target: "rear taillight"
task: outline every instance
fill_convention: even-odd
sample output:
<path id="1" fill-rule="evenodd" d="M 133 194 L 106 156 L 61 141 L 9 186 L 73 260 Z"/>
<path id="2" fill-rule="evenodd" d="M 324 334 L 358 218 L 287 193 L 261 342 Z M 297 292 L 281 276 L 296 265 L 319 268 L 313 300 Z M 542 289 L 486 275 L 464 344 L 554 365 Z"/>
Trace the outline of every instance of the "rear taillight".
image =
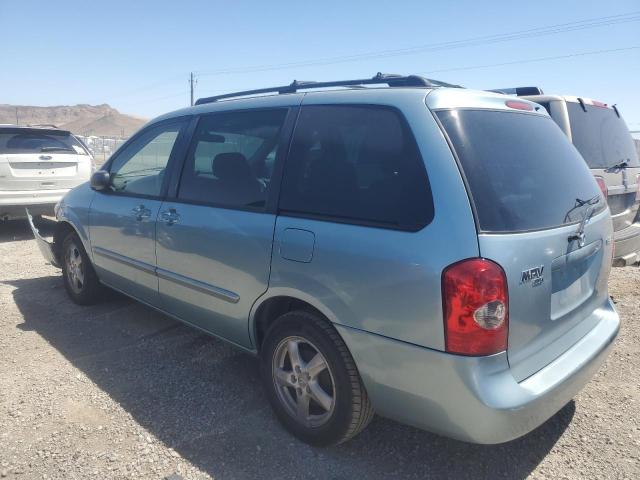
<path id="1" fill-rule="evenodd" d="M 489 260 L 474 258 L 451 265 L 443 271 L 442 283 L 445 333 L 445 347 L 447 352 L 466 355 L 488 355 L 506 350 L 508 333 L 508 291 L 505 273 L 500 266 Z"/>
<path id="2" fill-rule="evenodd" d="M 608 190 L 605 182 L 603 178 L 602 177 L 596 176 L 595 178 L 598 185 L 604 197 L 605 201 L 608 199 Z"/>

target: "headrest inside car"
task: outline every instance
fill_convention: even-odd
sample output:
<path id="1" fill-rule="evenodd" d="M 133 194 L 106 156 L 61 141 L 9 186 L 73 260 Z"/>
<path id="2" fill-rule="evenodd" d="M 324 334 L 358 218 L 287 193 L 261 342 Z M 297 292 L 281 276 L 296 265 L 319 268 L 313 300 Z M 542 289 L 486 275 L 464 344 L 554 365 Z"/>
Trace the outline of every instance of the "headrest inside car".
<path id="1" fill-rule="evenodd" d="M 212 162 L 212 172 L 219 180 L 229 180 L 233 181 L 244 180 L 251 178 L 251 169 L 245 156 L 238 152 L 230 152 L 228 153 L 222 153 L 215 156 Z"/>

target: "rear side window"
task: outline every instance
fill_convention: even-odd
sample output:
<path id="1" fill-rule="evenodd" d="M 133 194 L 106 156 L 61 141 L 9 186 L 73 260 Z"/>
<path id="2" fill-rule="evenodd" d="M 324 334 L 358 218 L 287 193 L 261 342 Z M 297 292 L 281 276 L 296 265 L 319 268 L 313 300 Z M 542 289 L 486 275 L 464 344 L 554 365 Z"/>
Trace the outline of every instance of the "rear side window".
<path id="1" fill-rule="evenodd" d="M 630 166 L 639 167 L 640 163 L 631 135 L 623 119 L 618 116 L 612 108 L 604 108 L 591 105 L 585 105 L 586 113 L 579 104 L 572 102 L 566 102 L 569 115 L 573 142 L 584 158 L 590 168 L 606 168 L 627 161 Z"/>
<path id="2" fill-rule="evenodd" d="M 478 218 L 480 229 L 486 232 L 516 232 L 552 228 L 580 221 L 588 208 L 585 202 L 600 195 L 600 190 L 581 157 L 551 118 L 528 114 L 482 110 L 447 110 L 436 113 L 451 140 L 468 183 Z M 604 200 L 600 199 L 594 213 L 606 209 Z"/>
<path id="3" fill-rule="evenodd" d="M 433 205 L 430 188 L 423 162 L 414 139 L 403 117 L 393 108 L 373 106 L 306 106 L 301 109 L 285 171 L 280 200 L 280 209 L 291 214 L 308 215 L 342 222 L 411 230 L 419 230 L 433 219 Z"/>
<path id="4" fill-rule="evenodd" d="M 264 208 L 270 188 L 274 166 L 281 130 L 287 114 L 287 109 L 274 109 L 218 113 L 204 116 L 199 120 L 184 166 L 179 187 L 178 198 L 186 201 L 232 207 L 249 208 Z"/>
<path id="5" fill-rule="evenodd" d="M 41 132 L 34 130 L 21 130 L 16 129 L 12 132 L 4 132 L 0 129 L 0 154 L 13 154 L 54 153 L 77 154 L 87 155 L 86 151 L 76 139 L 66 131 L 57 132 L 53 131 Z"/>

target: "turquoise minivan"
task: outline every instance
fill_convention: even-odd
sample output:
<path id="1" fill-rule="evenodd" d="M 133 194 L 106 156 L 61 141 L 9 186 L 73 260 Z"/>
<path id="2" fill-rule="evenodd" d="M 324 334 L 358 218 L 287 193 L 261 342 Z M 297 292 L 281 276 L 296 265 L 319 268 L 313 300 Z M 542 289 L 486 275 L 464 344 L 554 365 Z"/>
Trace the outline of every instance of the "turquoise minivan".
<path id="1" fill-rule="evenodd" d="M 52 244 L 35 233 L 44 256 L 62 269 L 64 285 L 72 301 L 83 305 L 97 302 L 105 285 L 257 356 L 269 402 L 283 425 L 298 438 L 315 445 L 337 444 L 355 436 L 377 414 L 472 443 L 500 443 L 524 435 L 556 413 L 587 383 L 607 356 L 620 324 L 606 287 L 613 251 L 612 221 L 606 201 L 584 161 L 540 105 L 514 97 L 463 89 L 419 77 L 378 74 L 370 79 L 319 83 L 295 82 L 290 85 L 201 99 L 195 106 L 155 118 L 127 141 L 87 183 L 72 190 L 56 207 L 57 225 Z"/>

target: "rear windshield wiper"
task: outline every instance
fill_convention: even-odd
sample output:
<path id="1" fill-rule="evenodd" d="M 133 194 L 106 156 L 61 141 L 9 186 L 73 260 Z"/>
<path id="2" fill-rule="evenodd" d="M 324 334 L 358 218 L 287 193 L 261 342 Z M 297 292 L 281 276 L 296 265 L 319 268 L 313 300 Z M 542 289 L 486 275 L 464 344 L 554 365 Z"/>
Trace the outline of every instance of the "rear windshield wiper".
<path id="1" fill-rule="evenodd" d="M 46 147 L 41 147 L 40 151 L 42 152 L 55 151 L 70 151 L 76 153 L 76 151 L 72 148 L 68 147 L 64 147 L 50 146 L 49 147 L 45 146 Z"/>
<path id="2" fill-rule="evenodd" d="M 594 196 L 587 200 L 576 199 L 576 203 L 578 207 L 580 207 L 586 205 L 596 205 L 600 202 L 601 198 L 601 194 L 598 194 Z"/>
<path id="3" fill-rule="evenodd" d="M 573 207 L 567 211 L 564 220 L 565 223 L 568 222 L 572 212 L 586 205 L 595 205 L 599 203 L 601 198 L 600 194 L 585 200 L 578 198 L 575 199 L 575 203 Z"/>
<path id="4" fill-rule="evenodd" d="M 608 173 L 618 173 L 629 166 L 629 160 L 627 159 L 618 163 L 606 168 L 605 171 Z"/>
<path id="5" fill-rule="evenodd" d="M 587 200 L 576 199 L 576 206 L 571 210 L 587 205 L 589 206 L 585 212 L 580 223 L 576 232 L 568 237 L 569 242 L 576 240 L 579 242 L 579 247 L 583 247 L 585 242 L 585 236 L 584 232 L 586 224 L 593 215 L 596 209 L 595 207 L 601 200 L 601 195 L 599 194 Z"/>

